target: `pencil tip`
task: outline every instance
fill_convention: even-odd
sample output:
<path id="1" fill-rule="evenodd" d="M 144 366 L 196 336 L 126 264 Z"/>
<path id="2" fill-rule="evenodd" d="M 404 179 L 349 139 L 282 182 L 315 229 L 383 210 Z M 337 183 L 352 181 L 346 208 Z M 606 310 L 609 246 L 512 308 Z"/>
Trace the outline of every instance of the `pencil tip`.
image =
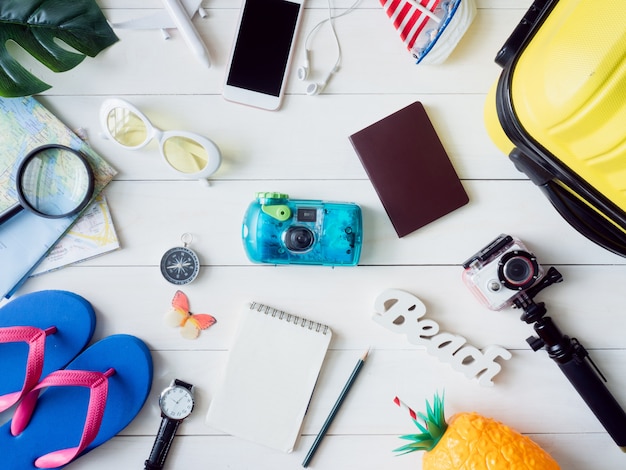
<path id="1" fill-rule="evenodd" d="M 367 358 L 369 354 L 371 348 L 369 346 L 368 348 L 364 353 L 361 358 L 361 360 L 365 361 Z"/>

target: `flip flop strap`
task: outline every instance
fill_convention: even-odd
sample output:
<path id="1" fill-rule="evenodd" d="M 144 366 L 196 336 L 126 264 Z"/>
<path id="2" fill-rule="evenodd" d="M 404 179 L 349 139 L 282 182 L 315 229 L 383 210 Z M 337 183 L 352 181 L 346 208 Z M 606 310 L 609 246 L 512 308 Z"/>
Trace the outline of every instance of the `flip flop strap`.
<path id="1" fill-rule="evenodd" d="M 0 396 L 0 412 L 4 411 L 16 403 L 29 391 L 37 385 L 43 369 L 46 337 L 57 332 L 57 328 L 53 326 L 45 330 L 39 328 L 27 326 L 17 326 L 13 327 L 0 328 L 0 343 L 11 343 L 24 342 L 28 344 L 29 349 L 26 364 L 26 370 L 24 382 L 20 391 L 14 392 Z"/>
<path id="2" fill-rule="evenodd" d="M 103 373 L 99 372 L 75 370 L 63 370 L 52 372 L 27 394 L 17 408 L 11 424 L 11 433 L 15 436 L 19 434 L 26 428 L 34 410 L 41 389 L 52 386 L 78 386 L 90 388 L 90 395 L 85 422 L 80 442 L 77 446 L 52 452 L 38 458 L 35 462 L 36 468 L 56 468 L 66 465 L 80 454 L 97 437 L 104 414 L 108 392 L 108 380 L 116 371 L 111 368 Z"/>

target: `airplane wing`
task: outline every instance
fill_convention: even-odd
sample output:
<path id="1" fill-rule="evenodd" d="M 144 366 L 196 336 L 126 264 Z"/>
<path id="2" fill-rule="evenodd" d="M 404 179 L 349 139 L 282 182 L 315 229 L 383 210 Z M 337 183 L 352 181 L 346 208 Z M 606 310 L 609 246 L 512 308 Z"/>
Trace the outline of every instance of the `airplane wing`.
<path id="1" fill-rule="evenodd" d="M 174 29 L 176 26 L 172 18 L 165 9 L 164 9 L 156 13 L 145 17 L 110 24 L 113 28 L 128 29 Z M 180 0 L 190 19 L 193 18 L 195 14 L 201 10 L 201 0 Z"/>

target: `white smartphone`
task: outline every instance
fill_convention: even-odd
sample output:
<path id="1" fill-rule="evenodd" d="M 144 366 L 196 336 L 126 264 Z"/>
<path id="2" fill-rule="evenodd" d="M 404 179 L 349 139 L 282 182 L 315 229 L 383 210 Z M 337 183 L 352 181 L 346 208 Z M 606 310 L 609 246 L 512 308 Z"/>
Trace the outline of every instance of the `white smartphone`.
<path id="1" fill-rule="evenodd" d="M 295 41 L 305 0 L 243 0 L 237 31 L 237 35 L 232 49 L 222 94 L 227 100 L 276 111 L 281 105 Z"/>

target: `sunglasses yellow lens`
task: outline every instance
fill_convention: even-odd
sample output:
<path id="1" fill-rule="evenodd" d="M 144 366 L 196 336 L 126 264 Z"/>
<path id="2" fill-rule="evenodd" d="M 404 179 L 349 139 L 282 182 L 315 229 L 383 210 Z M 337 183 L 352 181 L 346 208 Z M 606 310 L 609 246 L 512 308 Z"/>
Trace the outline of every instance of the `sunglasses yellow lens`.
<path id="1" fill-rule="evenodd" d="M 148 129 L 142 119 L 130 110 L 119 107 L 110 111 L 107 117 L 107 128 L 112 137 L 120 144 L 127 147 L 136 147 L 142 144 L 146 141 L 148 134 Z"/>
<path id="2" fill-rule="evenodd" d="M 207 165 L 209 156 L 206 148 L 198 142 L 189 138 L 181 136 L 174 136 L 167 139 L 163 144 L 163 152 L 168 163 L 175 169 L 183 173 L 193 174 L 203 170 Z"/>

